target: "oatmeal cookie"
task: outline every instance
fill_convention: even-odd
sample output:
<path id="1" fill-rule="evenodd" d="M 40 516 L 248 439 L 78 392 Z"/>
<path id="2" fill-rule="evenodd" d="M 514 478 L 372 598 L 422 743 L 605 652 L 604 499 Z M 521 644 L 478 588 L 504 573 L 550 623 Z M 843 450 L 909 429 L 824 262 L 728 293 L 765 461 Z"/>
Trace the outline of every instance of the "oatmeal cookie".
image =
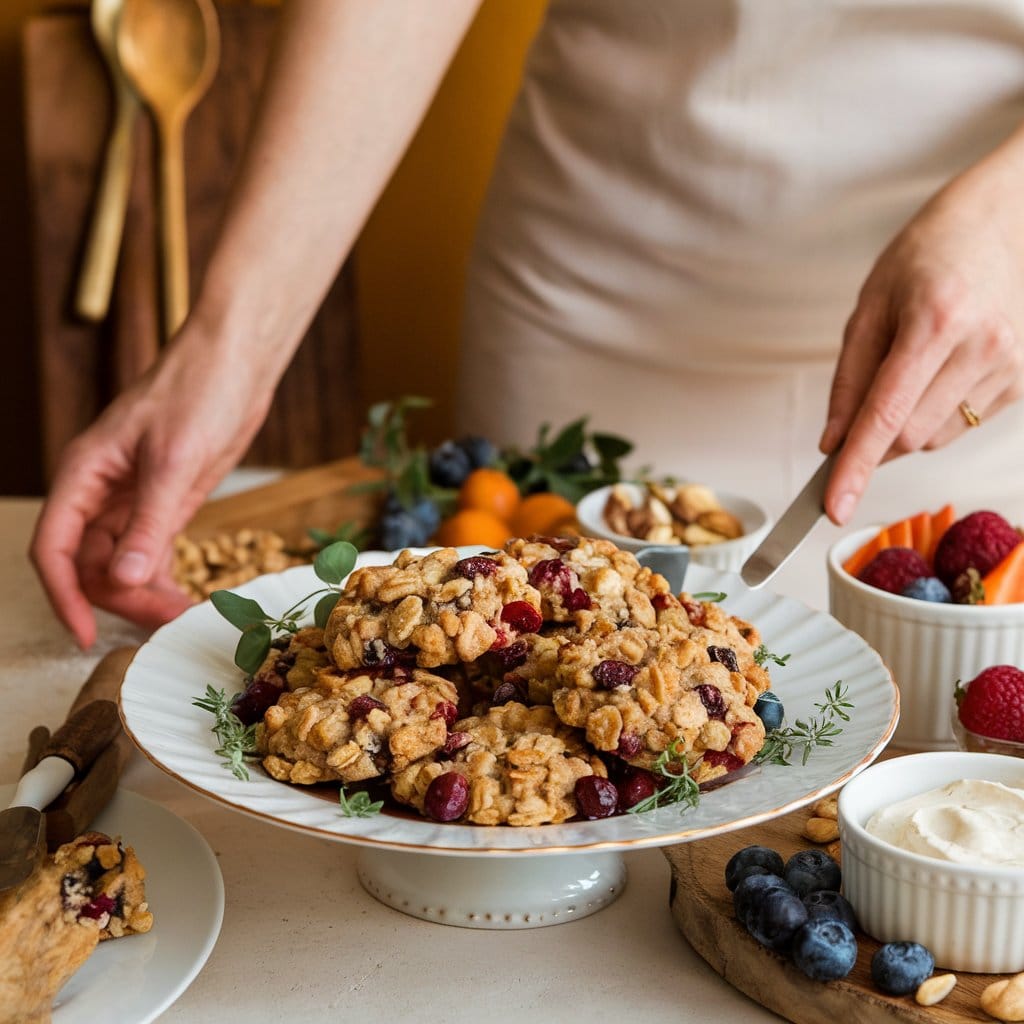
<path id="1" fill-rule="evenodd" d="M 588 631 L 596 621 L 605 620 L 618 626 L 633 625 L 652 627 L 656 624 L 655 600 L 660 595 L 670 595 L 670 588 L 664 577 L 640 565 L 633 554 L 620 549 L 610 541 L 587 538 L 555 538 L 533 537 L 528 539 L 513 539 L 506 544 L 505 550 L 528 570 L 530 583 L 540 591 L 542 615 L 545 621 L 571 622 L 581 631 Z"/>
<path id="2" fill-rule="evenodd" d="M 324 631 L 327 646 L 338 668 L 382 667 L 405 663 L 431 668 L 475 660 L 490 649 L 506 646 L 521 632 L 531 632 L 540 626 L 540 595 L 528 580 L 526 568 L 502 552 L 463 558 L 452 548 L 444 548 L 421 557 L 404 550 L 392 565 L 364 567 L 352 573 Z"/>
<path id="3" fill-rule="evenodd" d="M 573 792 L 577 780 L 585 775 L 607 776 L 602 760 L 586 748 L 580 733 L 561 724 L 550 707 L 528 707 L 515 701 L 489 710 L 485 715 L 465 719 L 455 723 L 443 758 L 422 760 L 393 775 L 391 792 L 398 802 L 409 805 L 430 816 L 430 784 L 451 772 L 463 776 L 468 784 L 468 800 L 462 819 L 476 824 L 526 826 L 562 822 L 577 815 Z"/>
<path id="4" fill-rule="evenodd" d="M 401 770 L 413 761 L 439 750 L 447 741 L 449 725 L 457 718 L 458 692 L 452 682 L 421 670 L 398 669 L 387 677 L 326 671 L 318 673 L 317 686 L 283 693 L 276 704 L 267 709 L 256 733 L 257 748 L 263 757 L 263 766 L 274 779 L 301 784 L 337 781 L 347 783 L 376 778 L 390 770 Z"/>
<path id="5" fill-rule="evenodd" d="M 666 641 L 655 631 L 628 629 L 601 638 L 583 637 L 564 646 L 559 655 L 558 679 L 570 684 L 554 692 L 553 704 L 556 714 L 566 724 L 585 729 L 587 741 L 598 750 L 616 754 L 632 765 L 650 769 L 662 752 L 675 742 L 687 755 L 699 783 L 746 764 L 764 743 L 763 723 L 747 702 L 748 686 L 744 677 L 712 657 L 700 637 Z"/>
<path id="6" fill-rule="evenodd" d="M 324 631 L 316 627 L 306 627 L 287 638 L 287 644 L 283 648 L 273 647 L 254 676 L 254 680 L 261 680 L 291 691 L 316 685 L 318 672 L 330 664 L 324 638 Z"/>

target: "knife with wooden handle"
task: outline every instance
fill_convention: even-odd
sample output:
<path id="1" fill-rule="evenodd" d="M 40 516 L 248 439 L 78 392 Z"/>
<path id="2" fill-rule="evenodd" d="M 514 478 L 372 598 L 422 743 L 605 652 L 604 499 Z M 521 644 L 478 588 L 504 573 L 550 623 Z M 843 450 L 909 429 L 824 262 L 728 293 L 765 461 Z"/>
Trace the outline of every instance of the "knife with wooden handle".
<path id="1" fill-rule="evenodd" d="M 9 808 L 0 813 L 0 891 L 17 886 L 29 876 L 37 863 L 39 847 L 44 834 L 44 820 L 42 809 L 64 790 L 75 777 L 83 774 L 120 731 L 121 726 L 116 704 L 108 700 L 97 700 L 80 707 L 52 737 L 44 749 L 38 764 L 21 778 Z"/>

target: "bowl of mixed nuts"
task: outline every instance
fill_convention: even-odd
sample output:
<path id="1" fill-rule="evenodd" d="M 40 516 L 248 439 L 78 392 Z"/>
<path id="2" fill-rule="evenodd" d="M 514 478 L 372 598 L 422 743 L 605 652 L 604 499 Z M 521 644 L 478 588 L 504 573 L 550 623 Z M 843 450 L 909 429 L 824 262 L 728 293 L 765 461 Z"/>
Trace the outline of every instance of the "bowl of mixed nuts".
<path id="1" fill-rule="evenodd" d="M 704 485 L 695 483 L 646 481 L 642 483 L 622 482 L 593 490 L 577 504 L 577 518 L 584 533 L 613 541 L 623 549 L 635 552 L 651 545 L 678 544 L 689 547 L 693 562 L 726 571 L 738 571 L 769 530 L 772 522 L 765 510 L 750 499 L 737 495 L 715 491 Z"/>

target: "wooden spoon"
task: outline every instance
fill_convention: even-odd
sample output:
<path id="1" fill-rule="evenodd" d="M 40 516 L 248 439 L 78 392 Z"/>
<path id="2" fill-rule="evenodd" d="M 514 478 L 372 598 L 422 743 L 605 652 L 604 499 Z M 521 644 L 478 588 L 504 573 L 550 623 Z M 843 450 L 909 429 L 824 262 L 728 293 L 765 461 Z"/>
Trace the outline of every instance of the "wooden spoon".
<path id="1" fill-rule="evenodd" d="M 122 0 L 93 0 L 91 8 L 91 24 L 98 47 L 109 69 L 114 95 L 114 118 L 107 145 L 75 299 L 75 312 L 83 318 L 95 322 L 103 321 L 108 312 L 130 190 L 133 132 L 139 112 L 139 102 L 121 69 L 116 50 L 117 22 L 122 10 Z"/>
<path id="2" fill-rule="evenodd" d="M 125 0 L 117 34 L 117 53 L 127 77 L 155 118 L 159 142 L 160 222 L 165 340 L 170 339 L 184 320 L 189 308 L 189 281 L 183 145 L 185 121 L 214 78 L 219 56 L 219 28 L 212 0 Z"/>

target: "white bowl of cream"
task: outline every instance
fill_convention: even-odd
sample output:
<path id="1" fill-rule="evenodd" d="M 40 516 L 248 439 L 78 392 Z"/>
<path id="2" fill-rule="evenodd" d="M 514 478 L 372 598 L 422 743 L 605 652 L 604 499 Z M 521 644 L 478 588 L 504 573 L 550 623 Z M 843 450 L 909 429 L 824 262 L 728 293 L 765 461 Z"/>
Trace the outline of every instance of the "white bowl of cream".
<path id="1" fill-rule="evenodd" d="M 840 794 L 839 809 L 844 892 L 853 905 L 862 928 L 880 941 L 916 940 L 931 949 L 940 968 L 983 973 L 1016 973 L 1024 970 L 1024 761 L 1001 755 L 943 751 L 894 757 L 873 765 L 847 784 Z"/>

